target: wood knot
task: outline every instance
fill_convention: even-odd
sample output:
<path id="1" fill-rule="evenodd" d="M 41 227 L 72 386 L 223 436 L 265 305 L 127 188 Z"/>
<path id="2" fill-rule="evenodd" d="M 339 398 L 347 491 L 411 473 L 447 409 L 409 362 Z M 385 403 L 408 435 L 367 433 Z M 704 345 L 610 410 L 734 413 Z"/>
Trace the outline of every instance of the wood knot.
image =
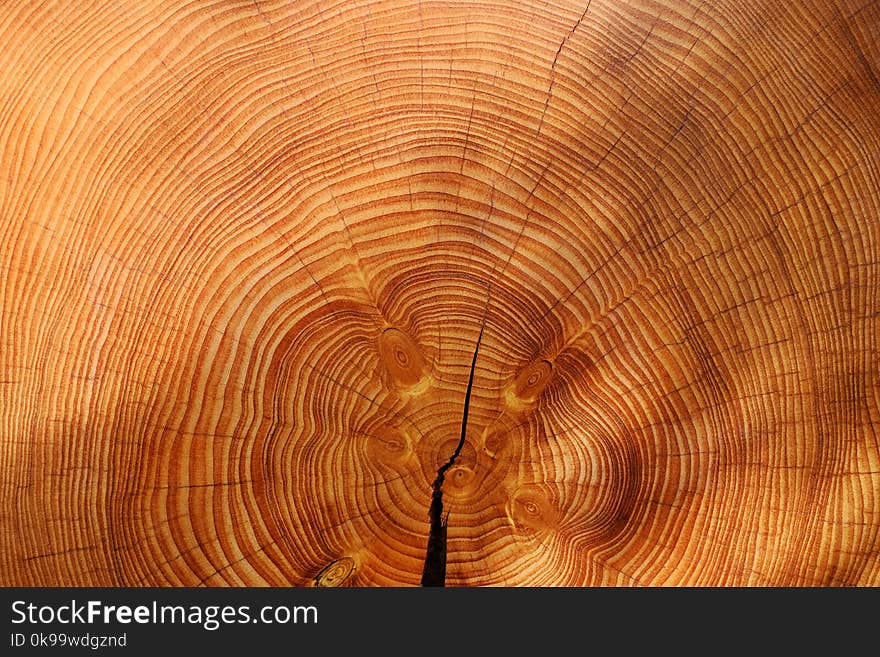
<path id="1" fill-rule="evenodd" d="M 452 490 L 450 492 L 464 493 L 469 491 L 475 479 L 475 473 L 473 469 L 469 467 L 456 465 L 446 474 L 446 479 Z"/>
<path id="2" fill-rule="evenodd" d="M 522 369 L 506 392 L 505 397 L 509 406 L 516 407 L 528 406 L 535 403 L 551 380 L 553 368 L 552 363 L 546 359 L 531 363 Z"/>
<path id="3" fill-rule="evenodd" d="M 386 463 L 398 463 L 406 460 L 412 452 L 411 440 L 401 429 L 387 429 L 378 434 L 370 434 L 367 438 L 367 452 L 372 461 Z"/>
<path id="4" fill-rule="evenodd" d="M 381 361 L 392 383 L 410 392 L 420 392 L 427 387 L 428 379 L 424 357 L 417 345 L 406 333 L 394 328 L 388 328 L 382 332 L 378 340 L 378 348 Z"/>
<path id="5" fill-rule="evenodd" d="M 315 587 L 338 587 L 342 586 L 352 577 L 356 570 L 356 563 L 353 558 L 346 556 L 332 562 L 322 569 L 315 578 L 314 583 Z"/>
<path id="6" fill-rule="evenodd" d="M 525 486 L 516 490 L 511 497 L 508 506 L 508 517 L 514 528 L 521 532 L 528 533 L 534 533 L 554 528 L 558 525 L 560 517 L 559 509 L 547 493 L 536 486 Z"/>

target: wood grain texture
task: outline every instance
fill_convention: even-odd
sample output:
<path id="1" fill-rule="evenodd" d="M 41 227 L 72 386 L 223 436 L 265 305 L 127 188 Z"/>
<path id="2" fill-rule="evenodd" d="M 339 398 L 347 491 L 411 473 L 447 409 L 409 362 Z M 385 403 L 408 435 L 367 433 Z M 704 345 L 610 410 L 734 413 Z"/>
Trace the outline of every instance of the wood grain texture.
<path id="1" fill-rule="evenodd" d="M 456 448 L 474 345 L 486 312 L 465 442 L 443 485 L 450 585 L 880 585 L 880 305 L 880 4 L 864 0 L 819 2 L 642 0 L 549 1 L 149 0 L 134 2 L 8 2 L 0 7 L 0 409 L 0 585 L 418 585 L 425 557 L 432 481 Z"/>

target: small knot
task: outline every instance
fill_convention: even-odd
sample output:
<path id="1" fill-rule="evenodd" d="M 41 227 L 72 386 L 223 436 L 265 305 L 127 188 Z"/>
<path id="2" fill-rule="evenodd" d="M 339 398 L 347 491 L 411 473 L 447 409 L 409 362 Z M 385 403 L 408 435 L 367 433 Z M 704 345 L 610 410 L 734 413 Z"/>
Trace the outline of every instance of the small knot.
<path id="1" fill-rule="evenodd" d="M 322 569 L 315 578 L 314 583 L 315 587 L 338 587 L 343 585 L 349 580 L 356 570 L 356 563 L 353 558 L 346 556 L 332 562 Z"/>
<path id="2" fill-rule="evenodd" d="M 522 407 L 534 404 L 550 382 L 553 369 L 552 363 L 547 360 L 540 360 L 529 365 L 521 370 L 505 394 L 508 405 L 514 407 Z"/>
<path id="3" fill-rule="evenodd" d="M 417 345 L 406 333 L 394 328 L 387 328 L 380 336 L 378 340 L 378 348 L 381 361 L 388 375 L 393 383 L 410 392 L 420 392 L 423 388 L 427 387 L 428 379 L 425 359 Z"/>

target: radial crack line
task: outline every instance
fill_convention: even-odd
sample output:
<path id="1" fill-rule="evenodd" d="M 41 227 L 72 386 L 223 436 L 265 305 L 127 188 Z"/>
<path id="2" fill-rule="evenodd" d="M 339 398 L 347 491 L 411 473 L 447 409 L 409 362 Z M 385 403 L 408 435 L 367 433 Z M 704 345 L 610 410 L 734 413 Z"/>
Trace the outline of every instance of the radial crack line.
<path id="1" fill-rule="evenodd" d="M 455 450 L 446 463 L 439 468 L 432 487 L 432 499 L 429 511 L 431 525 L 421 583 L 422 586 L 445 586 L 447 551 L 447 532 L 448 514 L 443 518 L 442 488 L 445 478 L 446 472 L 453 466 L 465 443 L 470 399 L 473 386 L 475 367 L 485 325 L 484 317 L 474 352 L 469 377 L 464 404 L 460 438 Z"/>

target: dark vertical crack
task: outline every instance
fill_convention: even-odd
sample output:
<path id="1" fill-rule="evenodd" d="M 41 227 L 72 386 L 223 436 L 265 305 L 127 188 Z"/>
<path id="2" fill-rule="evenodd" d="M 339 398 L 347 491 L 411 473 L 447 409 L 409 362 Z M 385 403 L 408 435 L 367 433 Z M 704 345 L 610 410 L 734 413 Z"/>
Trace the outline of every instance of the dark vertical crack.
<path id="1" fill-rule="evenodd" d="M 462 449 L 465 442 L 469 407 L 473 384 L 475 367 L 485 325 L 484 317 L 474 352 L 469 377 L 464 404 L 460 438 L 455 450 L 446 463 L 439 468 L 432 487 L 432 499 L 429 511 L 431 525 L 421 583 L 422 586 L 445 586 L 447 551 L 447 527 L 448 515 L 443 519 L 442 488 L 446 473 L 454 464 Z"/>

